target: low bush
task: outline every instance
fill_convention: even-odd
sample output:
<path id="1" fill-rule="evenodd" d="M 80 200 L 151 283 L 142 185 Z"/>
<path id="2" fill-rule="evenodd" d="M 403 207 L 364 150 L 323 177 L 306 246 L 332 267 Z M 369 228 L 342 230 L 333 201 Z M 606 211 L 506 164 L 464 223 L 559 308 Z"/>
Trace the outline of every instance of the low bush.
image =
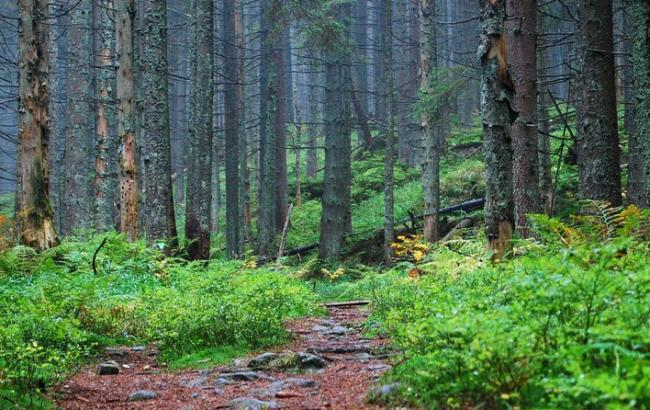
<path id="1" fill-rule="evenodd" d="M 107 243 L 98 256 L 98 276 L 91 269 L 92 256 L 102 237 L 79 238 L 65 242 L 58 247 L 39 255 L 27 252 L 25 248 L 14 248 L 0 255 L 0 400 L 20 393 L 35 392 L 63 380 L 76 367 L 104 345 L 158 342 L 164 355 L 173 352 L 177 355 L 201 350 L 237 346 L 237 352 L 244 346 L 250 349 L 281 342 L 287 339 L 282 322 L 289 318 L 310 313 L 314 310 L 313 297 L 307 285 L 283 272 L 261 269 L 250 271 L 240 262 L 215 261 L 208 266 L 165 258 L 160 252 L 141 243 L 127 244 L 121 235 L 110 234 Z"/>

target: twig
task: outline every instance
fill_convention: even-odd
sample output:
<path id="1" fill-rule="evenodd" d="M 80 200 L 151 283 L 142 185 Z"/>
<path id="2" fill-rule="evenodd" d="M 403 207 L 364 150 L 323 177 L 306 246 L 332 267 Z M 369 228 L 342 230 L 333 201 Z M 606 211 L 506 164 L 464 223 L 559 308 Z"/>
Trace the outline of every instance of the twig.
<path id="1" fill-rule="evenodd" d="M 98 255 L 100 251 L 106 243 L 108 239 L 108 237 L 105 237 L 99 246 L 94 253 L 92 261 L 92 267 L 94 274 L 94 275 L 98 275 L 98 273 L 96 267 L 96 260 Z"/>

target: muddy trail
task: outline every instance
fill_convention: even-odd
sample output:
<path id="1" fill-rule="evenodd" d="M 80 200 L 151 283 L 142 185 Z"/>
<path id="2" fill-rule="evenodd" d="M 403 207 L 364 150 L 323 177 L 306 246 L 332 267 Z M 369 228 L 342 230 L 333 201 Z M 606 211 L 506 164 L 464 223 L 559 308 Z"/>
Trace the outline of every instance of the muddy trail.
<path id="1" fill-rule="evenodd" d="M 173 409 L 178 410 L 225 409 L 375 409 L 380 407 L 367 403 L 368 392 L 383 394 L 390 386 L 377 387 L 382 373 L 389 369 L 386 341 L 378 338 L 370 339 L 362 337 L 363 326 L 368 314 L 364 308 L 356 306 L 328 306 L 329 315 L 323 318 L 298 319 L 287 323 L 287 329 L 295 336 L 292 343 L 256 356 L 234 360 L 231 365 L 211 369 L 168 372 L 157 364 L 157 352 L 150 348 L 107 348 L 105 360 L 96 367 L 84 368 L 55 393 L 57 404 L 65 409 Z"/>

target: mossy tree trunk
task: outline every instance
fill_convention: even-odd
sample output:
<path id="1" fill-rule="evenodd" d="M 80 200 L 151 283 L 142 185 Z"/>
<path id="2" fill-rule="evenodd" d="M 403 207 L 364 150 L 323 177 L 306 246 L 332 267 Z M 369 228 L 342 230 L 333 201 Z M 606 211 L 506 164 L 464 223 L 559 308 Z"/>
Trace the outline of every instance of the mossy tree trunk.
<path id="1" fill-rule="evenodd" d="M 133 52 L 134 42 L 135 0 L 117 0 L 116 27 L 117 81 L 117 95 L 118 135 L 121 145 L 119 151 L 120 156 L 119 163 L 120 211 L 119 228 L 121 232 L 125 234 L 127 240 L 131 242 L 137 240 L 139 233 L 139 196 L 137 174 L 137 155 L 135 135 L 134 88 L 134 57 Z"/>
<path id="2" fill-rule="evenodd" d="M 186 159 L 186 163 L 189 177 L 187 181 L 185 225 L 185 235 L 188 242 L 187 250 L 190 258 L 194 260 L 208 260 L 210 256 L 211 210 L 212 162 L 213 102 L 213 93 L 214 50 L 213 35 L 214 5 L 212 0 L 194 0 L 193 12 L 195 23 L 193 45 L 196 61 L 196 67 L 193 71 L 192 96 L 194 103 L 192 107 L 194 111 L 193 118 L 194 125 L 190 133 L 189 154 Z M 235 161 L 239 155 L 235 153 Z"/>
<path id="3" fill-rule="evenodd" d="M 641 192 L 637 194 L 640 199 L 638 204 L 645 207 L 650 206 L 650 4 L 644 0 L 632 0 L 630 12 L 633 36 L 633 55 L 632 59 L 634 75 L 635 105 L 635 125 L 637 146 L 639 150 L 639 166 L 641 170 Z"/>
<path id="4" fill-rule="evenodd" d="M 49 84 L 48 79 L 49 64 L 48 43 L 48 0 L 19 0 L 19 118 L 17 162 L 16 170 L 17 184 L 15 218 L 17 234 L 21 243 L 39 250 L 44 250 L 56 245 L 57 239 L 54 224 L 54 216 L 49 197 L 48 139 L 50 131 L 48 121 Z"/>
<path id="5" fill-rule="evenodd" d="M 434 242 L 439 239 L 438 220 L 440 189 L 440 183 L 439 176 L 441 139 L 439 133 L 438 118 L 440 113 L 433 110 L 422 110 L 421 116 L 422 140 L 424 151 L 424 155 L 422 163 L 422 176 L 424 203 L 424 238 L 429 242 Z M 436 13 L 435 0 L 420 0 L 420 90 L 422 96 L 429 99 L 434 98 L 437 76 L 437 40 L 435 23 Z"/>
<path id="6" fill-rule="evenodd" d="M 92 48 L 92 21 L 91 17 L 92 0 L 80 0 L 70 12 L 70 25 L 68 29 L 68 72 L 66 110 L 67 127 L 64 158 L 65 165 L 64 178 L 63 206 L 61 232 L 66 236 L 78 229 L 88 229 L 94 227 L 93 218 L 95 200 L 94 189 L 95 157 L 92 150 L 94 130 L 94 118 L 91 107 L 93 101 Z"/>
<path id="7" fill-rule="evenodd" d="M 241 234 L 240 205 L 240 177 L 241 153 L 239 145 L 240 139 L 240 114 L 242 98 L 240 84 L 238 83 L 240 62 L 237 48 L 236 13 L 235 0 L 223 0 L 223 7 L 222 11 L 224 40 L 223 41 L 223 53 L 226 84 L 224 85 L 225 133 L 225 162 L 226 184 L 226 246 L 228 257 L 237 259 L 241 254 L 241 243 L 240 238 Z"/>
<path id="8" fill-rule="evenodd" d="M 478 54 L 481 64 L 481 108 L 486 169 L 486 196 L 485 213 L 486 233 L 489 249 L 493 251 L 495 259 L 501 259 L 511 247 L 514 219 L 513 210 L 514 206 L 513 193 L 513 158 L 510 133 L 510 129 L 514 119 L 514 113 L 511 107 L 512 96 L 511 85 L 507 70 L 504 24 L 506 15 L 506 0 L 480 0 L 480 41 Z"/>
<path id="9" fill-rule="evenodd" d="M 614 205 L 621 205 L 621 186 L 620 153 L 617 120 L 615 72 L 613 37 L 612 0 L 578 0 L 578 42 L 582 59 L 582 69 L 580 93 L 581 115 L 577 125 L 580 137 L 578 148 L 580 171 L 580 196 L 586 199 L 605 200 Z"/>
<path id="10" fill-rule="evenodd" d="M 323 180 L 322 214 L 320 225 L 320 258 L 333 258 L 339 255 L 345 234 L 348 233 L 351 215 L 351 83 L 351 62 L 350 51 L 346 46 L 338 47 L 330 45 L 324 50 L 325 58 L 325 164 Z M 332 11 L 333 17 L 343 28 L 341 35 L 345 38 L 349 35 L 350 27 L 349 19 L 351 8 L 349 4 L 338 4 Z"/>
<path id="11" fill-rule="evenodd" d="M 516 111 L 516 118 L 511 129 L 513 152 L 513 181 L 515 212 L 515 225 L 518 233 L 523 237 L 529 237 L 531 233 L 528 227 L 527 214 L 541 212 L 538 179 L 538 141 L 536 67 L 537 0 L 506 0 L 506 12 L 508 17 L 505 22 L 506 50 L 508 67 L 512 77 L 514 87 L 512 108 Z"/>
<path id="12" fill-rule="evenodd" d="M 142 105 L 143 115 L 143 136 L 144 176 L 146 180 L 145 205 L 145 228 L 148 241 L 167 241 L 168 249 L 176 247 L 177 233 L 172 189 L 171 168 L 171 158 L 168 93 L 167 21 L 166 2 L 162 0 L 143 0 L 144 15 L 142 39 L 143 47 L 142 57 L 143 97 Z"/>
<path id="13" fill-rule="evenodd" d="M 396 141 L 395 134 L 395 124 L 397 112 L 397 104 L 392 65 L 393 67 L 393 53 L 392 40 L 393 36 L 392 23 L 392 0 L 381 0 L 380 13 L 380 21 L 386 24 L 382 29 L 384 47 L 383 52 L 383 82 L 385 86 L 383 93 L 385 100 L 384 104 L 387 110 L 388 125 L 385 131 L 385 158 L 384 181 L 384 253 L 386 264 L 392 263 L 393 255 L 394 254 L 392 246 L 395 239 L 394 228 L 394 199 L 393 194 L 394 188 L 393 173 L 395 153 L 395 145 Z"/>

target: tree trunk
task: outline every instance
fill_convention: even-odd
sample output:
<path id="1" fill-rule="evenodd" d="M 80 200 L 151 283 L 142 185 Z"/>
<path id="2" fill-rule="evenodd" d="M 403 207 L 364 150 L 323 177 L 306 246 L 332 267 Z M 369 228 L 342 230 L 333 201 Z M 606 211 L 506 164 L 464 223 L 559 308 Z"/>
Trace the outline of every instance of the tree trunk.
<path id="1" fill-rule="evenodd" d="M 422 176 L 424 200 L 424 236 L 426 241 L 433 242 L 439 240 L 438 222 L 440 187 L 439 173 L 440 169 L 440 158 L 439 111 L 422 112 L 421 116 L 422 138 L 424 149 L 424 157 L 422 165 Z M 435 0 L 420 0 L 420 74 L 420 93 L 428 98 L 434 98 L 435 88 L 437 84 L 437 40 L 435 23 L 436 13 Z"/>
<path id="2" fill-rule="evenodd" d="M 552 212 L 553 199 L 552 168 L 550 130 L 550 125 L 548 113 L 549 101 L 550 97 L 546 86 L 541 86 L 537 93 L 538 129 L 537 141 L 538 171 L 538 176 L 539 180 L 538 184 L 542 207 L 545 214 L 551 216 Z M 548 47 L 540 48 L 538 43 L 537 56 L 537 78 L 546 78 L 550 61 L 549 51 Z M 540 15 L 538 22 L 538 32 L 542 33 L 546 31 L 549 26 L 549 17 L 545 15 Z"/>
<path id="3" fill-rule="evenodd" d="M 134 78 L 133 74 L 134 57 L 133 53 L 134 39 L 135 0 L 117 0 L 116 34 L 117 40 L 116 46 L 118 65 L 117 71 L 118 133 L 121 144 L 120 151 L 120 171 L 119 175 L 120 197 L 120 231 L 125 234 L 126 238 L 129 242 L 137 240 L 139 233 L 139 197 L 137 175 L 137 155 L 135 136 L 134 87 Z"/>
<path id="4" fill-rule="evenodd" d="M 239 121 L 242 96 L 241 95 L 241 88 L 237 82 L 239 77 L 237 43 L 235 4 L 235 0 L 223 0 L 223 31 L 224 35 L 223 52 L 225 67 L 224 103 L 225 107 L 225 160 L 226 182 L 226 246 L 228 258 L 237 258 L 241 255 L 240 242 L 240 200 L 239 196 L 240 192 L 240 158 L 239 135 L 240 125 Z"/>
<path id="5" fill-rule="evenodd" d="M 617 123 L 615 69 L 613 47 L 612 0 L 578 0 L 578 43 L 582 49 L 581 118 L 577 126 L 580 131 L 581 139 L 579 146 L 579 152 L 581 171 L 580 196 L 584 198 L 607 201 L 614 205 L 620 205 L 622 201 L 621 193 L 620 154 Z"/>
<path id="6" fill-rule="evenodd" d="M 171 177 L 171 157 L 168 94 L 167 24 L 166 2 L 162 0 L 143 0 L 144 7 L 143 52 L 142 58 L 143 80 L 143 133 L 144 145 L 143 149 L 146 181 L 145 207 L 147 240 L 151 242 L 163 240 L 168 242 L 168 250 L 176 247 L 177 235 Z"/>
<path id="7" fill-rule="evenodd" d="M 384 53 L 383 64 L 384 68 L 383 73 L 384 77 L 383 82 L 386 86 L 384 91 L 385 101 L 384 103 L 388 111 L 388 126 L 385 133 L 385 159 L 384 182 L 384 206 L 385 204 L 384 244 L 385 262 L 388 264 L 392 263 L 393 253 L 392 245 L 394 241 L 394 221 L 393 174 L 395 151 L 395 124 L 397 109 L 397 103 L 395 93 L 392 67 L 393 57 L 392 39 L 393 35 L 392 24 L 392 0 L 381 0 L 380 21 L 386 22 L 382 30 L 384 35 L 383 42 L 386 47 L 383 49 Z"/>
<path id="8" fill-rule="evenodd" d="M 274 39 L 272 43 L 273 49 L 272 57 L 274 61 L 275 75 L 271 77 L 272 81 L 271 87 L 274 88 L 273 94 L 275 99 L 274 104 L 273 131 L 275 139 L 275 210 L 275 231 L 280 233 L 287 218 L 288 206 L 288 179 L 287 156 L 287 122 L 291 115 L 290 97 L 291 91 L 287 88 L 290 80 L 288 67 L 290 67 L 291 63 L 286 52 L 287 38 L 286 40 L 288 25 L 282 17 L 282 10 L 285 0 L 271 0 L 272 4 L 271 9 L 273 27 L 272 31 Z"/>
<path id="9" fill-rule="evenodd" d="M 650 206 L 650 4 L 644 0 L 632 0 L 630 13 L 633 30 L 633 55 L 632 59 L 634 76 L 635 104 L 636 102 L 635 117 L 636 140 L 640 152 L 639 159 L 642 176 L 642 192 L 637 196 L 641 197 L 640 205 L 646 207 Z"/>
<path id="10" fill-rule="evenodd" d="M 187 168 L 189 177 L 187 181 L 185 231 L 185 236 L 189 243 L 187 249 L 190 260 L 206 260 L 210 258 L 211 211 L 212 161 L 212 149 L 213 117 L 214 113 L 213 104 L 213 89 L 214 51 L 213 38 L 214 4 L 212 0 L 195 0 L 193 10 L 195 25 L 193 44 L 196 55 L 196 68 L 194 72 L 192 95 L 194 99 L 194 126 L 193 131 L 190 135 L 190 154 L 187 159 Z"/>
<path id="11" fill-rule="evenodd" d="M 505 38 L 507 49 L 509 71 L 512 75 L 514 87 L 512 104 L 516 117 L 511 129 L 511 133 L 513 152 L 513 181 L 515 212 L 515 226 L 519 234 L 525 238 L 531 235 L 527 221 L 527 214 L 541 212 L 538 182 L 537 100 L 536 79 L 536 30 L 537 0 L 507 0 L 506 11 L 508 17 L 505 22 Z"/>
<path id="12" fill-rule="evenodd" d="M 353 31 L 356 56 L 354 69 L 353 94 L 352 96 L 355 109 L 360 139 L 361 144 L 365 150 L 370 150 L 372 143 L 372 138 L 368 123 L 368 56 L 368 0 L 357 0 L 354 8 Z"/>
<path id="13" fill-rule="evenodd" d="M 275 109 L 274 105 L 278 97 L 276 77 L 279 69 L 275 55 L 280 54 L 272 47 L 276 37 L 271 32 L 278 11 L 277 0 L 263 0 L 262 5 L 260 30 L 261 30 L 260 38 L 263 59 L 260 68 L 260 127 L 259 132 L 260 156 L 258 192 L 257 247 L 258 254 L 263 256 L 268 254 L 276 232 L 276 195 L 275 182 L 276 152 L 275 133 L 269 129 L 269 122 Z"/>
<path id="14" fill-rule="evenodd" d="M 388 113 L 387 102 L 387 86 L 385 82 L 387 72 L 392 71 L 391 66 L 386 66 L 386 60 L 385 53 L 389 45 L 392 49 L 392 37 L 387 36 L 386 32 L 388 28 L 385 12 L 384 13 L 382 0 L 374 3 L 377 5 L 376 19 L 374 27 L 375 40 L 374 55 L 374 87 L 375 109 L 374 116 L 375 120 L 379 125 L 379 129 L 385 131 L 385 126 Z M 392 0 L 387 7 L 390 7 L 392 12 Z"/>
<path id="15" fill-rule="evenodd" d="M 71 17 L 68 32 L 69 51 L 68 62 L 67 100 L 66 105 L 67 131 L 65 146 L 64 194 L 61 232 L 66 236 L 78 229 L 88 229 L 93 227 L 94 192 L 93 183 L 94 158 L 91 148 L 92 135 L 94 134 L 93 117 L 91 113 L 92 89 L 92 81 L 91 0 L 81 0 L 70 12 Z"/>
<path id="16" fill-rule="evenodd" d="M 115 199 L 114 194 L 116 190 L 112 150 L 113 146 L 110 130 L 114 122 L 114 107 L 111 102 L 115 99 L 113 92 L 111 71 L 114 65 L 113 56 L 115 29 L 114 25 L 115 19 L 114 13 L 113 0 L 93 0 L 93 21 L 95 41 L 95 51 L 96 89 L 98 93 L 95 128 L 96 141 L 95 156 L 95 225 L 96 231 L 103 232 L 115 228 Z"/>
<path id="17" fill-rule="evenodd" d="M 15 217 L 16 230 L 20 243 L 38 250 L 44 250 L 56 245 L 57 240 L 54 224 L 54 217 L 49 198 L 48 140 L 50 131 L 48 121 L 48 73 L 49 69 L 48 40 L 48 21 L 49 16 L 47 0 L 19 0 L 19 7 L 19 101 L 18 146 L 16 172 L 17 182 Z"/>
<path id="18" fill-rule="evenodd" d="M 309 110 L 308 145 L 306 171 L 306 175 L 311 178 L 316 177 L 318 166 L 317 138 L 320 128 L 319 123 L 321 119 L 318 101 L 320 96 L 318 68 L 316 61 L 318 56 L 312 56 L 314 57 L 310 60 L 308 78 Z"/>
<path id="19" fill-rule="evenodd" d="M 345 234 L 348 233 L 351 211 L 351 142 L 350 138 L 351 102 L 351 73 L 349 49 L 345 48 L 329 48 L 325 49 L 325 82 L 326 86 L 325 105 L 325 165 L 323 181 L 322 213 L 320 227 L 320 258 L 333 258 L 339 255 Z M 349 33 L 349 24 L 344 23 L 351 10 L 349 5 L 342 4 L 336 6 L 333 11 L 335 20 L 341 23 L 344 32 L 339 34 L 345 38 Z"/>
<path id="20" fill-rule="evenodd" d="M 481 15 L 480 20 L 480 41 L 478 53 L 481 63 L 481 104 L 486 172 L 486 197 L 485 212 L 488 247 L 494 254 L 494 259 L 502 259 L 511 248 L 514 217 L 512 150 L 510 134 L 510 128 L 514 120 L 514 113 L 511 106 L 512 94 L 512 84 L 507 69 L 505 35 L 503 28 L 506 15 L 506 0 L 480 0 Z"/>

